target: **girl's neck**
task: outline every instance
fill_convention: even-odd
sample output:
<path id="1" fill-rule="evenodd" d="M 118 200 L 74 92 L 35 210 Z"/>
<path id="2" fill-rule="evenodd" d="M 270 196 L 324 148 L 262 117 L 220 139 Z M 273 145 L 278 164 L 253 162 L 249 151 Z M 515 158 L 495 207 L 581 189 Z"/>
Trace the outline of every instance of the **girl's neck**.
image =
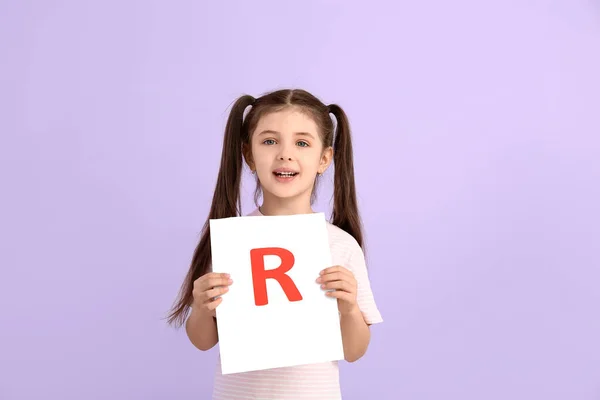
<path id="1" fill-rule="evenodd" d="M 263 202 L 259 209 L 260 213 L 266 216 L 291 215 L 300 214 L 310 214 L 314 212 L 312 209 L 310 202 L 310 197 L 300 196 L 297 198 L 291 198 L 287 199 L 277 198 L 266 193 L 263 193 Z"/>

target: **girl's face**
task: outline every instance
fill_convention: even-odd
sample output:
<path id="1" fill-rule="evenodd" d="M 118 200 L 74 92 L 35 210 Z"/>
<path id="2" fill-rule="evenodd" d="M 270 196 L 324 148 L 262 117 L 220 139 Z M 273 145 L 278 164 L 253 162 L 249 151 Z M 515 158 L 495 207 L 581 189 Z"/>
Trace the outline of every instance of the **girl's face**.
<path id="1" fill-rule="evenodd" d="M 251 169 L 256 172 L 265 196 L 273 196 L 280 199 L 298 198 L 306 195 L 310 198 L 317 174 L 325 171 L 331 163 L 333 152 L 331 148 L 324 149 L 320 138 L 318 129 L 313 119 L 296 108 L 291 107 L 280 111 L 267 114 L 260 119 L 251 138 L 249 151 L 245 152 L 247 162 Z"/>

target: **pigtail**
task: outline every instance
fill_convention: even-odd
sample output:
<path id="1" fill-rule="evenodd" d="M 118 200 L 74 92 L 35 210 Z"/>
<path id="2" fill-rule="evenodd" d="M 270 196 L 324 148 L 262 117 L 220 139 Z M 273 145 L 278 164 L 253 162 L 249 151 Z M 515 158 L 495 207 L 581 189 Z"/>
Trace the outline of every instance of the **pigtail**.
<path id="1" fill-rule="evenodd" d="M 191 265 L 180 291 L 178 299 L 167 318 L 168 323 L 179 327 L 185 323 L 186 316 L 193 299 L 193 285 L 194 281 L 208 272 L 211 264 L 211 248 L 209 224 L 209 219 L 217 219 L 237 216 L 241 214 L 241 203 L 240 192 L 242 169 L 243 164 L 242 147 L 245 136 L 244 113 L 247 107 L 253 104 L 255 100 L 252 96 L 244 95 L 233 104 L 225 129 L 220 166 L 209 215 L 204 224 L 199 242 L 193 254 Z"/>
<path id="2" fill-rule="evenodd" d="M 332 223 L 352 235 L 361 247 L 363 246 L 363 239 L 361 222 L 358 209 L 354 171 L 353 152 L 349 122 L 345 112 L 336 103 L 328 106 L 330 113 L 334 115 L 337 121 L 337 125 L 333 143 L 334 153 L 334 202 L 332 216 Z"/>

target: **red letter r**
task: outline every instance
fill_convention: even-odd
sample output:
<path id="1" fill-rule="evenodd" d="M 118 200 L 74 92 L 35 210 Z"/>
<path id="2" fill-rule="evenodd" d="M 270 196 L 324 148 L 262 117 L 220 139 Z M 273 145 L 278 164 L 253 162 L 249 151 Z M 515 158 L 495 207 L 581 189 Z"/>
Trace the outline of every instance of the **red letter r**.
<path id="1" fill-rule="evenodd" d="M 278 281 L 289 301 L 298 301 L 302 300 L 302 296 L 291 278 L 286 273 L 293 267 L 295 259 L 292 253 L 288 250 L 281 248 L 258 248 L 250 251 L 252 273 L 255 301 L 255 305 L 260 306 L 268 304 L 268 298 L 266 286 L 266 279 L 270 278 Z M 265 255 L 273 255 L 278 256 L 281 260 L 281 265 L 275 269 L 265 270 L 264 259 Z"/>

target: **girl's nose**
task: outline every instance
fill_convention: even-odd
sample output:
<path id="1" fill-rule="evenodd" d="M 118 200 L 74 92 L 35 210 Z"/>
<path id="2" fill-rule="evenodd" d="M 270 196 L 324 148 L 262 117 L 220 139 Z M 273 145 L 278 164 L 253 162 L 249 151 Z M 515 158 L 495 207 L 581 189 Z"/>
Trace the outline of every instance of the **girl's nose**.
<path id="1" fill-rule="evenodd" d="M 287 158 L 288 161 L 292 161 L 292 159 L 293 158 L 289 157 L 280 156 L 279 159 L 283 161 L 284 160 Z"/>

